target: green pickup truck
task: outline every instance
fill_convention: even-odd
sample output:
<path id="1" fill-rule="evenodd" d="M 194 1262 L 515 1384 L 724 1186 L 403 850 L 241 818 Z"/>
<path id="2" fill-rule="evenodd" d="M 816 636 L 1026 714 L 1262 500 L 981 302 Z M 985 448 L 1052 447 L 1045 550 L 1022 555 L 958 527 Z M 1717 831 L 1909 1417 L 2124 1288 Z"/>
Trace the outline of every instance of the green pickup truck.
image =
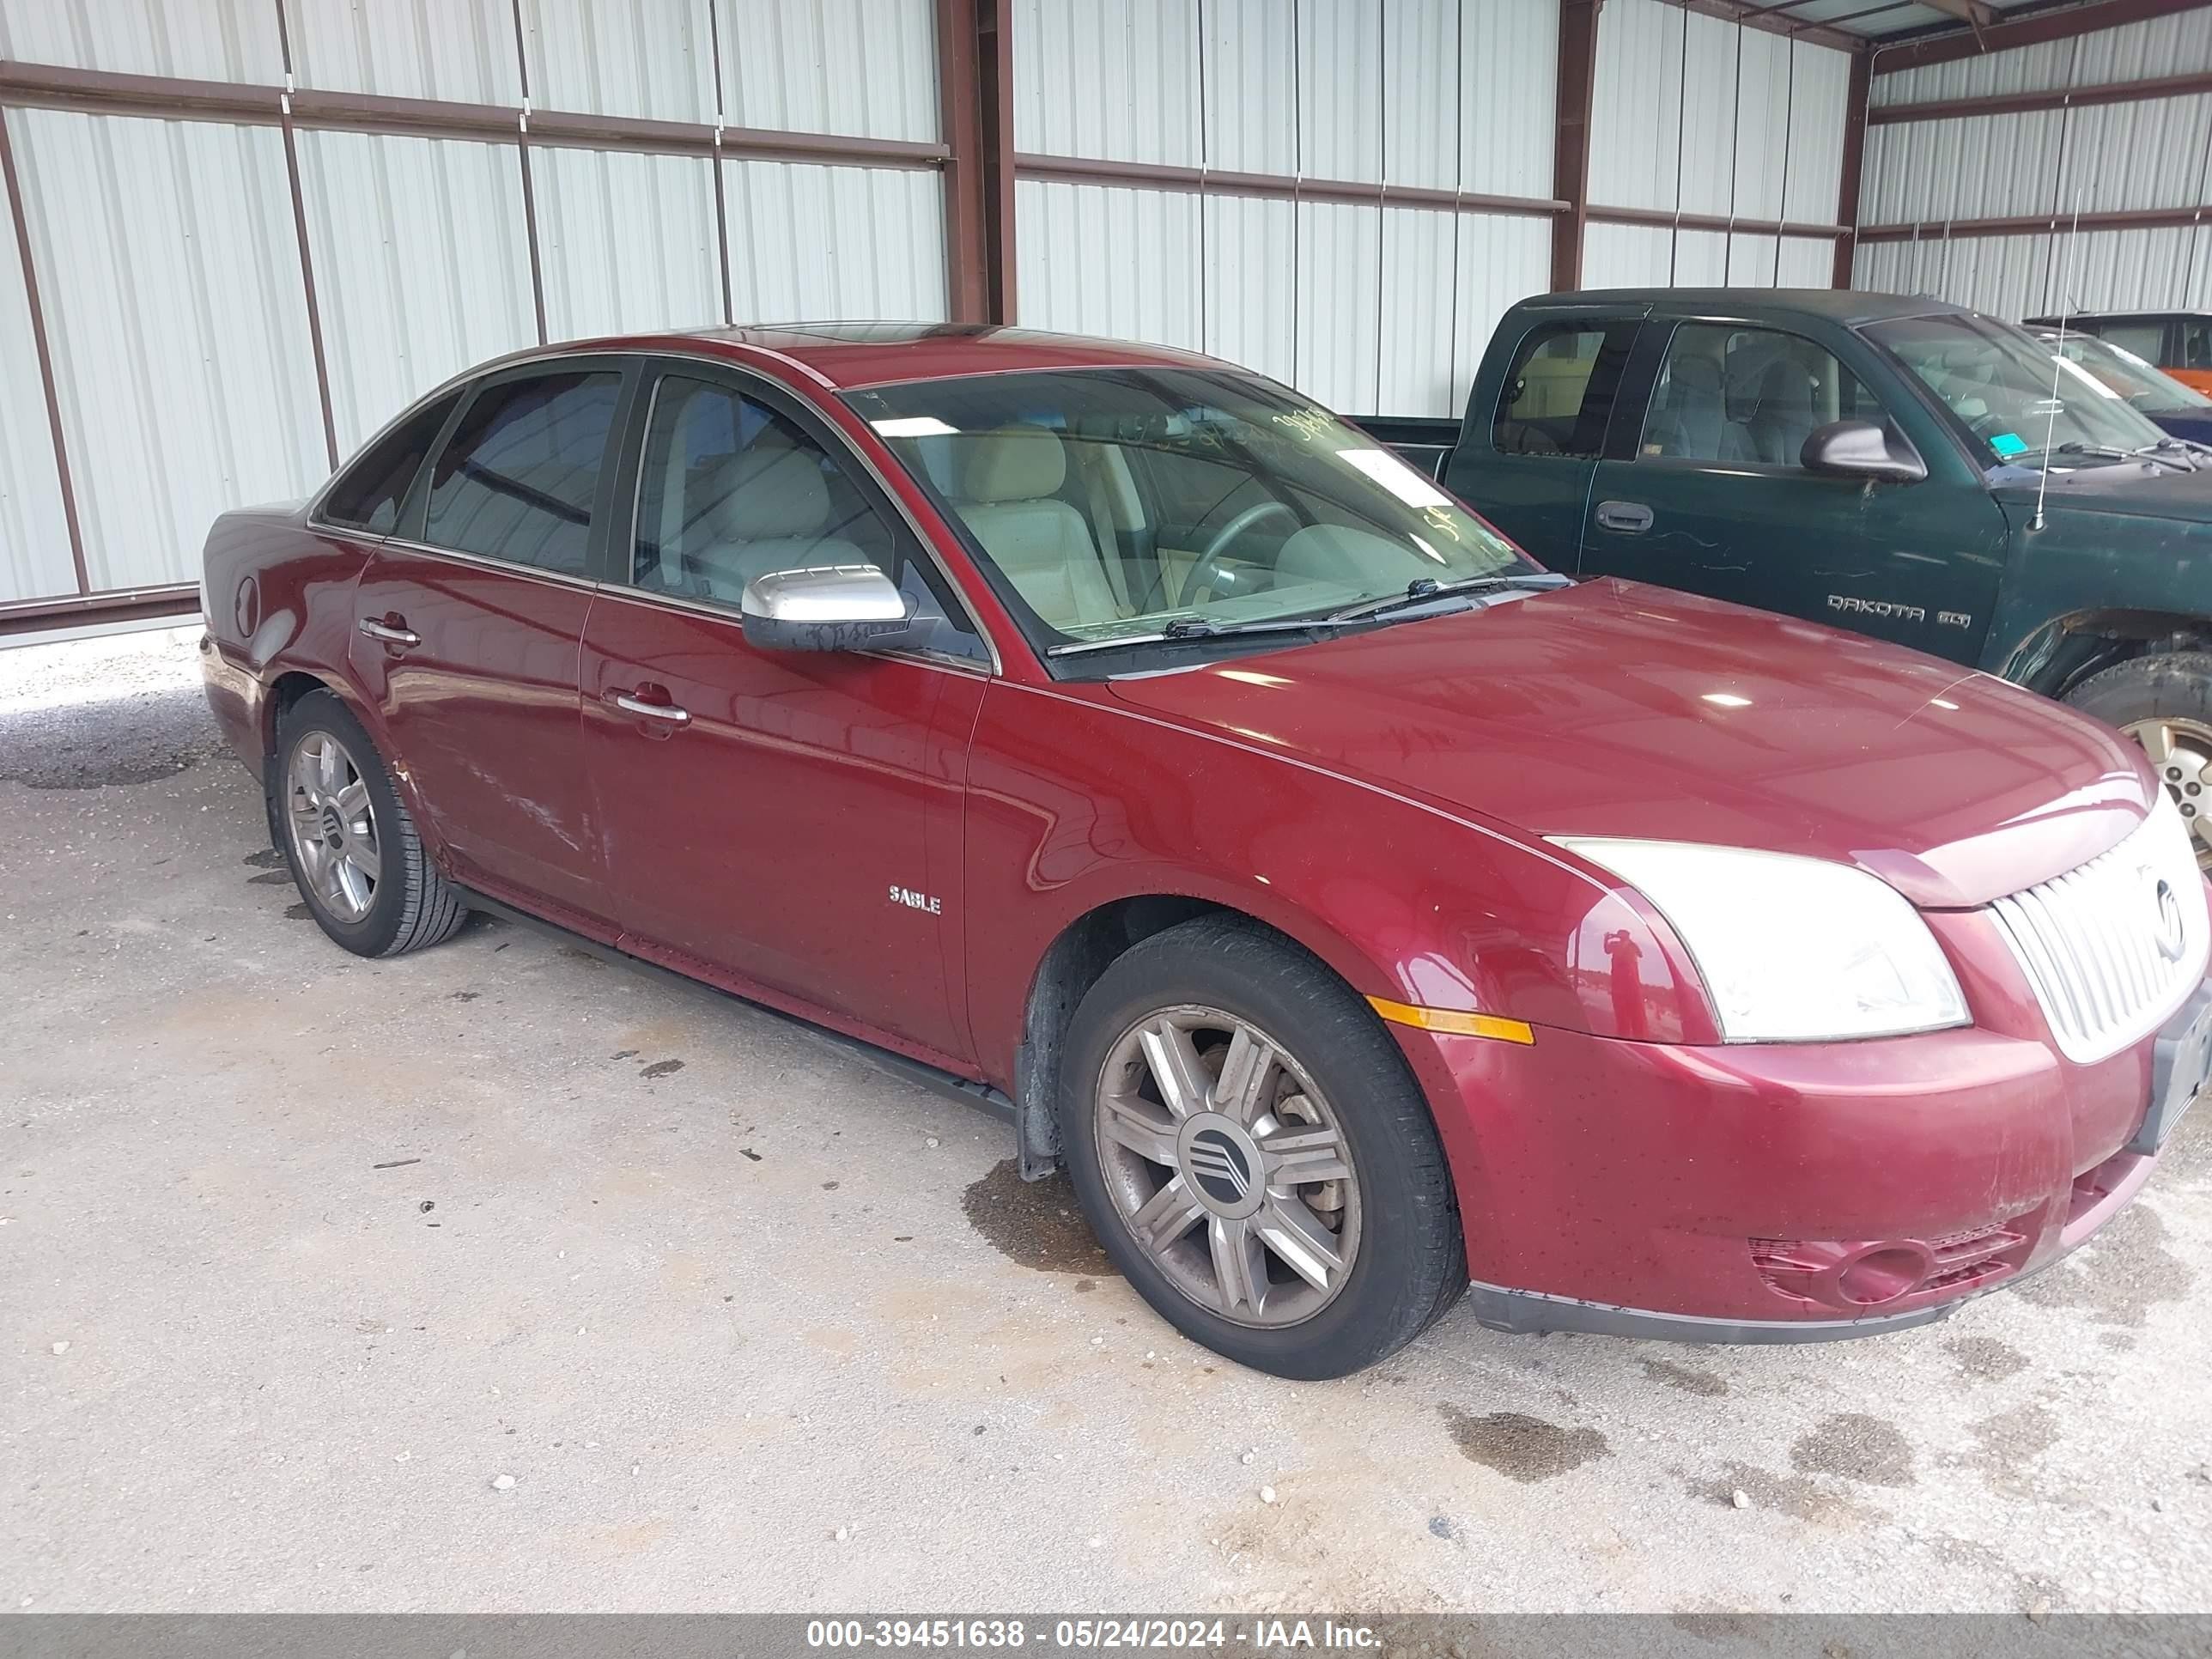
<path id="1" fill-rule="evenodd" d="M 1935 301 L 1848 292 L 1662 289 L 1546 295 L 1514 306 L 1493 335 L 1442 475 L 1449 486 L 1555 570 L 1656 583 L 1828 623 L 1916 647 L 2064 699 L 2126 731 L 2146 747 L 2198 836 L 2201 862 L 2212 863 L 2212 448 L 2169 437 L 2107 387 L 2014 325 Z"/>

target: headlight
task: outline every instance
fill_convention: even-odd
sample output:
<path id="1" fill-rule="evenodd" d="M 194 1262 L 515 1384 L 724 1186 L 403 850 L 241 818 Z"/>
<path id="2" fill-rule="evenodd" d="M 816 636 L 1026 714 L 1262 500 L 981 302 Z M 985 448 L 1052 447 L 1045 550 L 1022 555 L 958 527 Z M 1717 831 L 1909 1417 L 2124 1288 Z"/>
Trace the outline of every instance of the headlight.
<path id="1" fill-rule="evenodd" d="M 1963 995 L 1943 951 L 1911 905 L 1892 887 L 1860 870 L 1820 859 L 1692 843 L 1560 837 L 1555 842 L 1620 876 L 1661 912 L 1681 938 L 1711 996 L 1724 1040 L 1730 1042 L 1818 1041 L 1905 1034 L 1964 1024 L 1969 1019 Z"/>

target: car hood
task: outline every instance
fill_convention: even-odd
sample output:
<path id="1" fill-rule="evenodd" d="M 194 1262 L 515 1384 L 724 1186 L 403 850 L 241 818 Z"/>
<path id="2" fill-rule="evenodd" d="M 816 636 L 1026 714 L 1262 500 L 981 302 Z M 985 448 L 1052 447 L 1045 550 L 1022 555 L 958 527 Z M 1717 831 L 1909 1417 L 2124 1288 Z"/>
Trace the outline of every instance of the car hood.
<path id="1" fill-rule="evenodd" d="M 1130 704 L 1510 831 L 1701 842 L 1822 857 L 1868 868 L 1923 907 L 1972 906 L 2063 872 L 2108 848 L 2142 818 L 2154 786 L 2141 754 L 2110 729 L 1993 678 L 1853 635 L 1648 586 L 1607 580 L 1501 605 L 1183 671 L 1116 678 L 1112 693 Z"/>
<path id="2" fill-rule="evenodd" d="M 2212 465 L 2185 472 L 2145 462 L 2112 462 L 2051 470 L 2045 494 L 2049 507 L 2082 513 L 2212 523 Z M 2020 507 L 2032 511 L 2038 495 L 2038 469 L 2011 465 L 1990 474 L 1993 493 L 2013 517 L 2025 521 Z"/>

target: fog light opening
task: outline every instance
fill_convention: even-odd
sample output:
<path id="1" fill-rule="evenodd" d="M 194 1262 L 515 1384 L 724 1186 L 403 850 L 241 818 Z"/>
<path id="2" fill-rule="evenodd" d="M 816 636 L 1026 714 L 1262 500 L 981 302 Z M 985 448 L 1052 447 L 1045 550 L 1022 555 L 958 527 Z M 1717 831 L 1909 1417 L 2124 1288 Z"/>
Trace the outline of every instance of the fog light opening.
<path id="1" fill-rule="evenodd" d="M 1902 1243 L 1875 1247 L 1843 1267 L 1835 1278 L 1838 1293 L 1852 1304 L 1870 1307 L 1893 1300 L 1919 1288 L 1927 1278 L 1933 1260 L 1925 1250 Z"/>

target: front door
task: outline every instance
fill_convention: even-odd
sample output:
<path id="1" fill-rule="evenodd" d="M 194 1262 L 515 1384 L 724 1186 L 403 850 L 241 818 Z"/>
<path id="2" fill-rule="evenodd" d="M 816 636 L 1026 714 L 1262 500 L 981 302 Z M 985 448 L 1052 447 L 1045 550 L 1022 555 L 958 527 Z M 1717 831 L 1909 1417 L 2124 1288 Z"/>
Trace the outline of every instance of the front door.
<path id="1" fill-rule="evenodd" d="M 1615 445 L 1595 471 L 1580 553 L 1582 574 L 1623 576 L 1829 623 L 1966 663 L 1978 661 L 2002 571 L 2008 526 L 1984 487 L 1962 474 L 1952 447 L 1917 409 L 1892 412 L 1826 348 L 1794 333 L 1723 321 L 1654 325 L 1643 348 L 1660 356 L 1639 440 Z M 1820 426 L 1846 418 L 1888 425 L 1922 453 L 1930 476 L 1915 483 L 1875 483 L 1810 473 L 1798 460 L 1805 439 Z"/>
<path id="2" fill-rule="evenodd" d="M 577 656 L 592 597 L 587 551 L 612 471 L 607 464 L 625 376 L 619 365 L 604 359 L 508 373 L 477 387 L 401 520 L 402 534 L 381 544 L 357 585 L 351 660 L 358 681 L 376 708 L 400 769 L 464 882 L 550 906 L 556 920 L 583 923 L 606 919 L 591 794 L 578 759 Z"/>
<path id="3" fill-rule="evenodd" d="M 1641 317 L 1577 313 L 1548 319 L 1537 313 L 1498 374 L 1488 360 L 1472 392 L 1459 443 L 1445 465 L 1445 483 L 1518 545 L 1555 570 L 1572 572 L 1593 470 L 1604 444 L 1621 380 Z"/>
<path id="4" fill-rule="evenodd" d="M 745 640 L 738 607 L 747 581 L 777 569 L 876 563 L 921 605 L 962 614 L 909 529 L 832 432 L 787 394 L 734 374 L 690 365 L 659 379 L 636 462 L 635 534 L 590 614 L 582 653 L 583 750 L 603 815 L 607 861 L 627 949 L 742 989 L 762 987 L 797 1004 L 938 1056 L 962 1057 L 969 1047 L 947 972 L 947 935 L 961 901 L 961 806 L 968 742 L 990 668 L 986 647 L 964 625 L 939 631 L 946 650 L 933 656 L 763 651 Z"/>

